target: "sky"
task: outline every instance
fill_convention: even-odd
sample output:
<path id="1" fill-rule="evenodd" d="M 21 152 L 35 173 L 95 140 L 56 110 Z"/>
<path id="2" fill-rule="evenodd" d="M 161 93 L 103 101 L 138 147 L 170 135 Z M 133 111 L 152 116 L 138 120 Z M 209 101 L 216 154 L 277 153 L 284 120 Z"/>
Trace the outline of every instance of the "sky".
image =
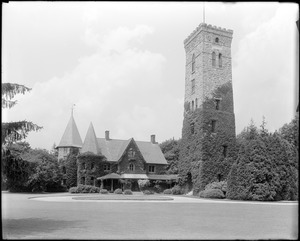
<path id="1" fill-rule="evenodd" d="M 295 21 L 299 19 L 299 9 L 296 3 L 256 2 L 225 3 L 219 2 L 143 2 L 40 2 L 11 2 L 2 4 L 2 82 L 18 83 L 32 88 L 31 92 L 15 96 L 18 103 L 12 109 L 2 109 L 2 122 L 28 120 L 44 128 L 37 132 L 30 132 L 26 140 L 34 148 L 52 149 L 53 144 L 58 145 L 70 118 L 73 105 L 73 115 L 83 142 L 89 126 L 92 121 L 98 139 L 103 138 L 107 129 L 112 139 L 126 139 L 133 138 L 139 141 L 149 141 L 152 134 L 156 134 L 156 141 L 160 143 L 171 138 L 181 138 L 184 111 L 185 53 L 183 42 L 189 35 L 202 22 L 233 30 L 232 52 L 232 76 L 236 130 L 237 135 L 253 120 L 258 127 L 265 116 L 267 129 L 273 132 L 294 118 L 298 101 L 299 65 L 299 33 Z M 205 20 L 202 12 L 205 5 Z"/>

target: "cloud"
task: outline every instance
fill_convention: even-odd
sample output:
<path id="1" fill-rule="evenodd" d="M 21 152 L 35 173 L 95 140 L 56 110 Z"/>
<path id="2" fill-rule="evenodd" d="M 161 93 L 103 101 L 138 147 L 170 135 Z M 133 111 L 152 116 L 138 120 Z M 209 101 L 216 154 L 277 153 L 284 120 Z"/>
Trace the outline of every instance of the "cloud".
<path id="1" fill-rule="evenodd" d="M 74 116 L 82 138 L 84 139 L 89 123 L 93 121 L 97 136 L 102 137 L 106 129 L 113 131 L 112 138 L 147 138 L 137 133 L 148 132 L 144 129 L 155 131 L 155 127 L 158 123 L 159 112 L 150 106 L 156 104 L 155 95 L 163 96 L 162 83 L 162 75 L 165 58 L 161 54 L 148 51 L 137 47 L 138 45 L 131 46 L 131 43 L 142 42 L 143 38 L 154 31 L 150 27 L 141 25 L 131 29 L 124 27 L 114 29 L 101 38 L 98 36 L 92 39 L 97 46 L 96 50 L 92 55 L 82 57 L 74 70 L 65 74 L 62 78 L 55 77 L 46 82 L 34 84 L 32 92 L 21 97 L 18 105 L 10 111 L 9 118 L 17 120 L 25 118 L 37 123 L 45 128 L 39 133 L 30 133 L 28 140 L 33 147 L 39 147 L 50 148 L 54 142 L 58 144 L 70 117 L 72 103 L 76 104 L 74 112 Z"/>
<path id="2" fill-rule="evenodd" d="M 294 103 L 295 99 L 294 93 L 295 73 L 295 60 L 296 48 L 295 35 L 297 31 L 295 21 L 296 9 L 289 5 L 282 5 L 277 11 L 274 17 L 258 26 L 255 30 L 244 37 L 240 42 L 239 48 L 234 60 L 233 82 L 235 101 L 235 113 L 238 120 L 237 133 L 249 124 L 251 117 L 258 126 L 262 121 L 262 117 L 265 116 L 269 130 L 274 131 L 292 119 L 295 113 L 295 107 Z M 294 35 L 289 34 L 294 32 Z"/>

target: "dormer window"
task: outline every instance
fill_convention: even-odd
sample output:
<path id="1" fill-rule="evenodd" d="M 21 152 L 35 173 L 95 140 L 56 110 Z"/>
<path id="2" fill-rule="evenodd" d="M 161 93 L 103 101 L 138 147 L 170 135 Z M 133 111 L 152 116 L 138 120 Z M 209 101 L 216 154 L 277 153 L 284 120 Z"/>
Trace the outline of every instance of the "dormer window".
<path id="1" fill-rule="evenodd" d="M 155 166 L 151 165 L 148 167 L 149 174 L 150 173 L 154 173 L 155 171 Z"/>
<path id="2" fill-rule="evenodd" d="M 130 163 L 129 168 L 130 171 L 134 171 L 134 164 L 132 163 Z"/>
<path id="3" fill-rule="evenodd" d="M 104 164 L 104 171 L 110 171 L 110 164 Z"/>

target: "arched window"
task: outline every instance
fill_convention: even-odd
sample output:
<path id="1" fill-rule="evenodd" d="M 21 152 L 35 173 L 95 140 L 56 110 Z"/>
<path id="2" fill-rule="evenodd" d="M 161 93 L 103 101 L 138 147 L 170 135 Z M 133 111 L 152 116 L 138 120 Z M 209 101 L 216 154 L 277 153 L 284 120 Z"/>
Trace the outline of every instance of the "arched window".
<path id="1" fill-rule="evenodd" d="M 212 66 L 215 67 L 216 65 L 216 55 L 214 51 L 212 54 Z"/>
<path id="2" fill-rule="evenodd" d="M 219 37 L 215 38 L 215 42 L 218 43 L 219 43 L 219 38 L 217 38 Z"/>
<path id="3" fill-rule="evenodd" d="M 192 74 L 195 70 L 195 54 L 193 54 L 192 59 Z"/>
<path id="4" fill-rule="evenodd" d="M 218 60 L 219 64 L 219 67 L 222 67 L 222 54 L 220 52 L 219 57 L 219 62 Z"/>
<path id="5" fill-rule="evenodd" d="M 134 164 L 132 163 L 130 163 L 129 168 L 130 171 L 134 171 Z"/>

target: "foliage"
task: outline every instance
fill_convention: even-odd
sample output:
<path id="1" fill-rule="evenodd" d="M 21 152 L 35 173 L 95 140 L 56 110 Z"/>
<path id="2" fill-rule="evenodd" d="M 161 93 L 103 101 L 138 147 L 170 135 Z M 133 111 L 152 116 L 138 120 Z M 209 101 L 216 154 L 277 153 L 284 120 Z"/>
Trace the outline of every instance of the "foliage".
<path id="1" fill-rule="evenodd" d="M 288 124 L 284 124 L 279 130 L 279 133 L 283 139 L 287 140 L 288 142 L 296 147 L 299 153 L 299 117 L 297 114 L 294 119 L 289 123 Z"/>
<path id="2" fill-rule="evenodd" d="M 178 174 L 178 170 L 179 152 L 179 144 L 180 140 L 176 140 L 173 138 L 174 139 L 167 140 L 161 143 L 160 146 L 161 149 L 164 155 L 164 156 L 168 163 L 168 167 L 166 173 L 169 174 Z"/>
<path id="3" fill-rule="evenodd" d="M 69 190 L 70 193 L 98 193 L 100 192 L 100 188 L 98 187 L 93 186 L 89 185 L 82 185 L 80 184 L 76 187 L 71 187 Z"/>
<path id="4" fill-rule="evenodd" d="M 165 194 L 172 194 L 172 190 L 170 189 L 166 189 L 162 192 Z"/>
<path id="5" fill-rule="evenodd" d="M 213 182 L 206 185 L 205 190 L 213 189 L 217 189 L 221 190 L 225 195 L 227 191 L 227 181 L 221 181 L 219 182 Z"/>
<path id="6" fill-rule="evenodd" d="M 150 190 L 144 190 L 143 193 L 145 195 L 149 195 L 154 194 L 154 192 Z"/>
<path id="7" fill-rule="evenodd" d="M 31 89 L 23 85 L 7 83 L 2 83 L 2 108 L 10 108 L 14 106 L 17 102 L 18 101 L 12 101 L 16 94 L 25 94 L 25 92 L 29 92 Z"/>
<path id="8" fill-rule="evenodd" d="M 125 190 L 124 191 L 124 195 L 132 195 L 133 194 L 131 190 L 127 189 Z"/>
<path id="9" fill-rule="evenodd" d="M 66 186 L 69 187 L 77 186 L 77 158 L 78 152 L 79 152 L 77 148 L 75 149 L 71 148 L 70 152 L 66 159 L 60 161 L 61 169 L 64 169 L 61 167 L 65 167 L 66 171 L 65 175 L 64 173 L 64 177 L 66 180 Z"/>
<path id="10" fill-rule="evenodd" d="M 222 99 L 220 110 L 216 110 L 214 97 L 206 98 L 200 107 L 193 111 L 186 112 L 184 117 L 182 133 L 182 138 L 180 142 L 180 152 L 178 165 L 180 178 L 180 186 L 188 185 L 190 190 L 192 185 L 194 194 L 198 194 L 209 183 L 216 181 L 221 181 L 226 179 L 234 160 L 236 159 L 236 153 L 235 118 L 233 113 L 232 84 L 228 82 L 215 89 L 212 95 Z M 214 130 L 212 122 L 214 119 L 216 124 Z"/>
<path id="11" fill-rule="evenodd" d="M 296 147 L 285 140 L 276 132 L 272 134 L 265 131 L 259 131 L 254 134 L 252 126 L 252 131 L 246 131 L 240 141 L 240 146 L 237 160 L 232 167 L 228 177 L 228 189 L 226 196 L 231 199 L 246 200 L 259 200 L 263 201 L 282 200 L 294 200 L 298 198 L 298 161 L 298 153 Z"/>
<path id="12" fill-rule="evenodd" d="M 223 192 L 219 189 L 208 189 L 201 191 L 199 194 L 200 197 L 203 198 L 212 198 L 221 199 L 225 198 L 225 196 Z"/>
<path id="13" fill-rule="evenodd" d="M 183 194 L 183 192 L 180 186 L 179 185 L 175 185 L 171 190 L 172 190 L 172 194 L 175 195 L 179 195 Z"/>
<path id="14" fill-rule="evenodd" d="M 146 188 L 150 186 L 150 181 L 145 179 L 146 180 L 138 180 L 139 189 L 142 191 L 148 189 Z"/>
<path id="15" fill-rule="evenodd" d="M 122 189 L 119 189 L 119 188 L 115 190 L 114 193 L 115 194 L 123 194 Z"/>
<path id="16" fill-rule="evenodd" d="M 32 191 L 60 191 L 64 190 L 61 185 L 62 181 L 62 174 L 59 167 L 56 157 L 52 155 L 45 150 L 39 149 L 35 149 L 28 152 L 27 154 L 23 155 L 24 160 L 33 161 L 37 163 L 36 167 L 35 165 L 34 173 L 29 177 L 27 185 L 31 187 Z"/>
<path id="17" fill-rule="evenodd" d="M 103 194 L 108 194 L 108 190 L 106 189 L 100 189 L 100 193 Z"/>

